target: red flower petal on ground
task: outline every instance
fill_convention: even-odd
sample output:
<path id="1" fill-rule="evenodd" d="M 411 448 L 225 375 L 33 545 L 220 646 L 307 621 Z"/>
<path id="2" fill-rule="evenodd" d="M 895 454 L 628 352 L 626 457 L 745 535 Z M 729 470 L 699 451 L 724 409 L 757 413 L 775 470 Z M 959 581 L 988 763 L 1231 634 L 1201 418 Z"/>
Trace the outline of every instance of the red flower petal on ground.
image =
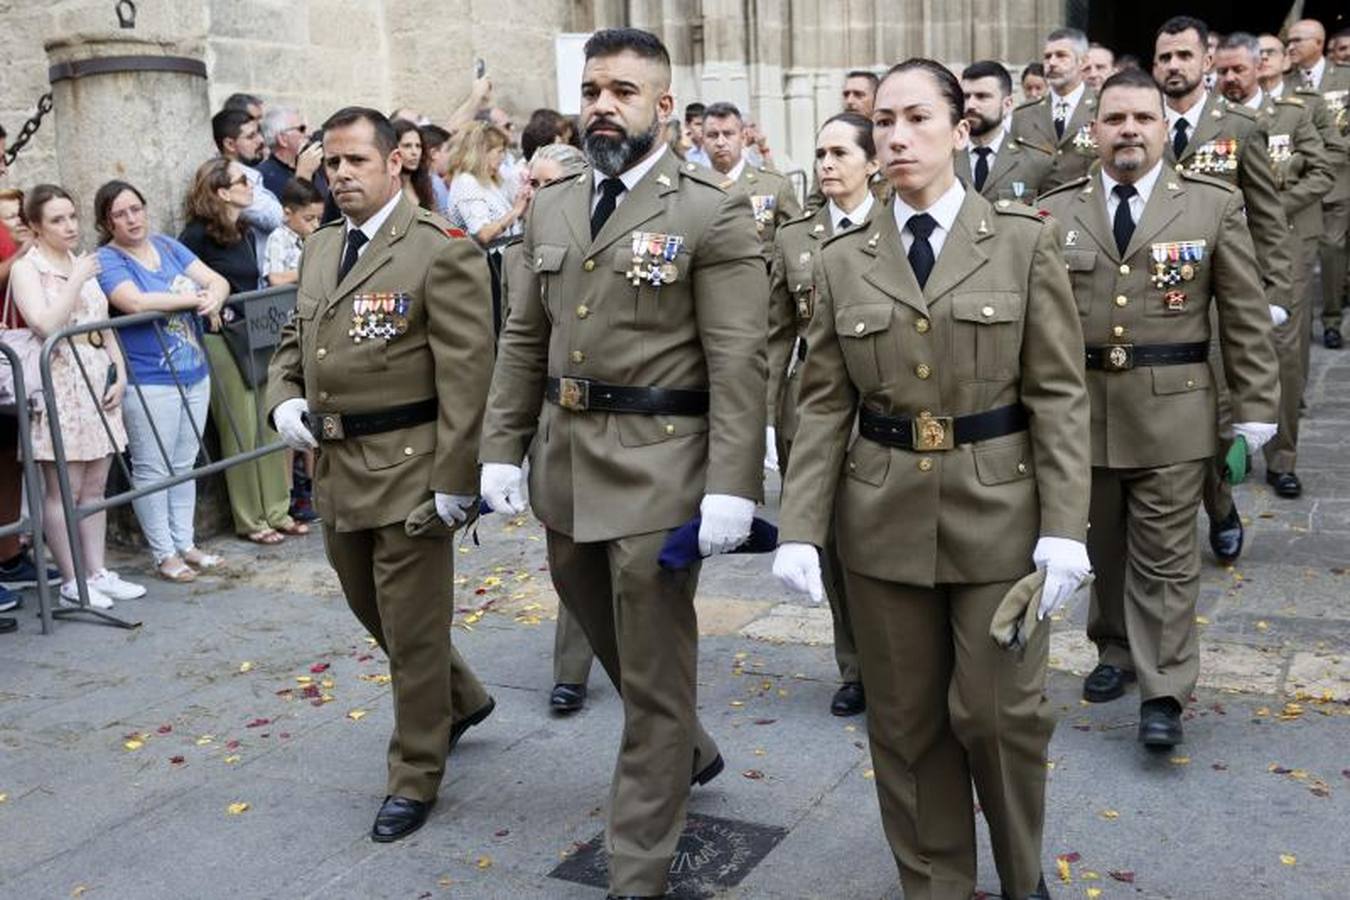
<path id="1" fill-rule="evenodd" d="M 309 672 L 316 674 L 327 671 L 330 667 L 330 663 L 314 663 L 309 668 Z"/>
<path id="2" fill-rule="evenodd" d="M 1135 873 L 1132 871 L 1118 870 L 1112 870 L 1107 873 L 1114 880 L 1125 883 L 1133 884 L 1135 880 Z"/>
<path id="3" fill-rule="evenodd" d="M 1081 855 L 1078 852 L 1074 851 L 1069 853 L 1058 855 L 1056 858 L 1065 862 L 1072 863 L 1076 863 L 1081 859 Z"/>
<path id="4" fill-rule="evenodd" d="M 162 735 L 171 733 L 173 729 L 171 724 L 165 724 L 158 727 L 157 733 Z"/>
<path id="5" fill-rule="evenodd" d="M 270 724 L 271 719 L 259 717 L 253 720 L 246 725 L 247 728 L 254 728 L 264 726 Z"/>
<path id="6" fill-rule="evenodd" d="M 185 758 L 180 755 L 177 755 L 170 757 L 169 762 L 174 765 L 179 765 L 185 763 Z"/>

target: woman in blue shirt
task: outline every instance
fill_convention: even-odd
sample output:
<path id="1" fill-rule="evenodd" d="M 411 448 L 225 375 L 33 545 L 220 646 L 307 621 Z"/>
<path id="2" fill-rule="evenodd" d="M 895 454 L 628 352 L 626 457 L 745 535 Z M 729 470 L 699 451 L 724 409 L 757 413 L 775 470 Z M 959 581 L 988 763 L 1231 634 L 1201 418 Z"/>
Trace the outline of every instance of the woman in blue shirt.
<path id="1" fill-rule="evenodd" d="M 199 317 L 217 315 L 229 291 L 228 283 L 172 237 L 151 233 L 144 197 L 132 184 L 113 180 L 100 187 L 95 197 L 95 216 L 101 242 L 99 283 L 114 309 L 126 314 L 154 311 L 169 313 L 168 320 L 118 330 L 131 381 L 124 405 L 124 416 L 133 468 L 133 485 L 138 488 L 192 468 L 198 455 L 210 394 L 209 374 Z M 134 501 L 133 507 L 155 558 L 158 574 L 169 581 L 186 582 L 196 578 L 196 570 L 218 567 L 222 559 L 194 546 L 195 481 L 189 480 Z"/>

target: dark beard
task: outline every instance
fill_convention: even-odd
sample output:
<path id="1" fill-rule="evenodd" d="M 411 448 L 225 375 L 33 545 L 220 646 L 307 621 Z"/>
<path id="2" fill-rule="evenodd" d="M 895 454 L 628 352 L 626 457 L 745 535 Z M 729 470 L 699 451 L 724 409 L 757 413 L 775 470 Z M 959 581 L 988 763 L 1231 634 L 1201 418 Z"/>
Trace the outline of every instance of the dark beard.
<path id="1" fill-rule="evenodd" d="M 966 118 L 970 125 L 970 135 L 976 137 L 981 137 L 989 133 L 999 127 L 1002 123 L 1002 118 L 992 119 L 977 115 L 973 118 Z"/>
<path id="2" fill-rule="evenodd" d="M 1168 87 L 1165 82 L 1161 87 L 1165 95 L 1173 98 L 1177 98 L 1186 96 L 1196 89 L 1203 81 L 1203 76 L 1197 82 L 1186 83 L 1182 88 Z"/>
<path id="3" fill-rule="evenodd" d="M 654 146 L 662 124 L 655 118 L 650 128 L 644 133 L 634 135 L 627 132 L 622 139 L 616 139 L 610 136 L 587 132 L 583 142 L 584 148 L 587 156 L 595 168 L 606 175 L 613 177 L 625 171 L 648 154 Z"/>

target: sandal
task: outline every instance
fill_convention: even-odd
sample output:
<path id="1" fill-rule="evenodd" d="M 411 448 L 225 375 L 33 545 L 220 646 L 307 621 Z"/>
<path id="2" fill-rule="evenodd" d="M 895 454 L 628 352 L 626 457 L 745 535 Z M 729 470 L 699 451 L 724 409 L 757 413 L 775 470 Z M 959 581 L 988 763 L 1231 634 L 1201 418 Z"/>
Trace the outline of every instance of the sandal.
<path id="1" fill-rule="evenodd" d="M 195 547 L 182 554 L 184 561 L 195 568 L 203 571 L 216 569 L 224 565 L 225 561 L 223 557 L 215 554 L 205 552 Z"/>
<path id="2" fill-rule="evenodd" d="M 266 545 L 273 545 L 278 544 L 284 541 L 284 536 L 274 529 L 269 528 L 245 535 L 245 539 L 254 543 Z"/>
<path id="3" fill-rule="evenodd" d="M 287 525 L 279 526 L 275 529 L 287 535 L 297 536 L 301 536 L 309 534 L 311 529 L 305 524 L 291 519 Z"/>
<path id="4" fill-rule="evenodd" d="M 177 556 L 171 556 L 159 562 L 156 568 L 156 572 L 161 579 L 176 583 L 186 583 L 194 581 L 197 577 L 196 572 L 185 563 L 183 559 Z"/>

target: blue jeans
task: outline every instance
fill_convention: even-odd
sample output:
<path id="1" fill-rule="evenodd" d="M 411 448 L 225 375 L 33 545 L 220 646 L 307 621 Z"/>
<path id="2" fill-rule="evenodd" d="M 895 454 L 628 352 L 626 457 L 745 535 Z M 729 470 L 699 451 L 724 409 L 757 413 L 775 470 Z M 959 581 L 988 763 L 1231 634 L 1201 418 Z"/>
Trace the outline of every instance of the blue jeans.
<path id="1" fill-rule="evenodd" d="M 132 485 L 138 489 L 169 477 L 171 472 L 176 474 L 192 470 L 200 449 L 197 434 L 205 429 L 210 393 L 210 377 L 184 387 L 186 406 L 175 385 L 141 385 L 139 396 L 135 386 L 129 386 L 125 394 L 123 415 L 132 463 Z M 189 480 L 133 501 L 134 510 L 157 563 L 193 548 L 196 482 Z"/>

